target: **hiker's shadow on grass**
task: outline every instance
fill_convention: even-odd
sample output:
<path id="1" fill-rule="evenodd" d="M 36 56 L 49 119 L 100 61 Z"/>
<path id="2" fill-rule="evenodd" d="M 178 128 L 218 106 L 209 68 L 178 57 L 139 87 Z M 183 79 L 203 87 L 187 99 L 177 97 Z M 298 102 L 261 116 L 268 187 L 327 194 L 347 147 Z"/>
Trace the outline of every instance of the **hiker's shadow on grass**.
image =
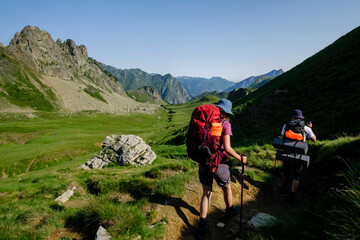
<path id="1" fill-rule="evenodd" d="M 166 205 L 174 207 L 175 210 L 179 217 L 181 218 L 188 228 L 192 227 L 187 218 L 186 215 L 181 208 L 185 208 L 189 210 L 192 214 L 199 216 L 199 212 L 192 206 L 190 205 L 182 199 L 181 198 L 173 197 L 167 197 L 165 201 L 153 201 L 161 204 Z"/>
<path id="2" fill-rule="evenodd" d="M 244 174 L 244 189 L 249 190 L 249 186 L 245 183 L 245 181 L 249 183 L 251 185 L 256 187 L 260 189 L 264 188 L 263 184 L 260 182 L 253 179 L 247 175 Z M 242 173 L 237 169 L 232 169 L 231 172 L 231 180 L 232 182 L 236 182 L 236 179 L 241 185 L 242 181 Z"/>

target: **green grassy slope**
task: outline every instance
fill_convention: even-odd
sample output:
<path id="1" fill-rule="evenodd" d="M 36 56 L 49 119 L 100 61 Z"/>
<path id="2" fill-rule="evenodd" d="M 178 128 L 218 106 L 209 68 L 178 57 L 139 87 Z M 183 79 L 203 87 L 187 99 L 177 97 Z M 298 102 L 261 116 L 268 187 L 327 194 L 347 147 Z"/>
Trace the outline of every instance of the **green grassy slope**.
<path id="1" fill-rule="evenodd" d="M 131 114 L 124 116 L 86 112 L 69 115 L 63 115 L 56 113 L 35 113 L 36 118 L 30 119 L 21 114 L 0 114 L 0 172 L 3 179 L 0 179 L 0 239 L 45 239 L 57 228 L 69 228 L 86 238 L 93 238 L 95 231 L 100 224 L 105 227 L 115 239 L 133 239 L 139 235 L 144 239 L 160 239 L 165 227 L 164 219 L 150 228 L 157 213 L 151 209 L 151 203 L 161 203 L 169 197 L 181 197 L 185 192 L 185 183 L 196 176 L 196 163 L 185 158 L 186 152 L 184 145 L 170 145 L 174 142 L 183 142 L 185 136 L 181 131 L 189 122 L 191 113 L 196 106 L 206 103 L 216 103 L 218 99 L 214 97 L 208 97 L 199 101 L 177 105 L 168 105 L 151 115 L 141 114 Z M 143 138 L 155 151 L 157 158 L 151 166 L 137 167 L 121 167 L 111 164 L 106 169 L 87 171 L 77 169 L 80 165 L 87 161 L 99 151 L 102 142 L 106 136 L 113 134 L 134 134 Z M 54 203 L 54 199 L 66 190 L 72 183 L 84 191 L 75 193 L 71 200 L 82 203 L 74 208 Z M 70 233 L 63 239 L 71 239 L 75 236 Z M 120 200 L 120 196 L 130 201 Z"/>
<path id="2" fill-rule="evenodd" d="M 0 69 L 0 98 L 5 99 L 11 103 L 20 107 L 29 107 L 39 111 L 55 111 L 58 107 L 56 103 L 56 97 L 50 88 L 44 85 L 39 79 L 40 74 L 37 73 L 28 67 L 20 63 L 12 57 L 10 53 L 7 52 L 5 48 L 0 47 L 0 65 L 2 66 Z"/>
<path id="3" fill-rule="evenodd" d="M 360 67 L 360 26 L 316 54 L 246 97 L 243 99 L 234 102 L 234 110 L 237 114 L 234 120 L 238 124 L 238 129 L 242 137 L 241 142 L 245 139 L 252 141 L 267 141 L 279 135 L 281 128 L 284 123 L 288 119 L 292 109 L 297 108 L 301 109 L 307 120 L 311 120 L 314 125 L 314 130 L 319 138 L 330 138 L 344 133 L 351 134 L 356 134 L 360 132 L 360 126 L 354 122 L 360 117 Z M 278 90 L 285 90 L 285 92 L 277 91 Z"/>
<path id="4" fill-rule="evenodd" d="M 70 115 L 62 115 L 55 113 L 36 113 L 37 118 L 29 119 L 21 114 L 0 114 L 0 172 L 3 179 L 0 179 L 0 239 L 44 239 L 48 236 L 57 228 L 76 228 L 81 226 L 82 231 L 78 230 L 85 238 L 93 238 L 94 232 L 100 224 L 106 227 L 115 239 L 132 239 L 140 235 L 144 239 L 156 239 L 163 233 L 164 225 L 159 222 L 155 227 L 149 228 L 156 213 L 147 208 L 148 201 L 159 202 L 170 196 L 181 196 L 185 191 L 185 183 L 194 176 L 194 162 L 188 160 L 174 161 L 170 156 L 168 148 L 153 147 L 158 157 L 152 165 L 139 168 L 133 167 L 121 167 L 111 164 L 106 169 L 89 171 L 79 170 L 78 167 L 100 151 L 102 142 L 107 135 L 135 134 L 143 138 L 148 144 L 155 138 L 168 135 L 174 127 L 168 119 L 171 114 L 168 110 L 160 109 L 154 114 L 149 115 L 141 114 L 132 114 L 124 116 L 86 112 Z M 53 200 L 74 183 L 85 190 L 76 193 L 71 200 L 82 202 L 79 206 L 74 208 L 56 204 Z M 118 196 L 124 196 L 130 199 L 129 203 L 120 201 Z M 73 239 L 73 234 L 63 238 Z"/>
<path id="5" fill-rule="evenodd" d="M 256 240 L 271 239 L 283 240 L 292 239 L 327 239 L 331 240 L 340 239 L 347 239 L 355 240 L 360 238 L 360 231 L 359 227 L 360 217 L 360 180 L 359 176 L 360 172 L 360 147 L 360 135 L 353 137 L 341 137 L 337 139 L 318 142 L 315 146 L 312 146 L 312 162 L 303 179 L 302 180 L 300 194 L 307 195 L 308 201 L 304 203 L 304 199 L 300 204 L 286 212 L 272 224 L 263 228 L 258 232 L 246 232 L 246 239 Z"/>

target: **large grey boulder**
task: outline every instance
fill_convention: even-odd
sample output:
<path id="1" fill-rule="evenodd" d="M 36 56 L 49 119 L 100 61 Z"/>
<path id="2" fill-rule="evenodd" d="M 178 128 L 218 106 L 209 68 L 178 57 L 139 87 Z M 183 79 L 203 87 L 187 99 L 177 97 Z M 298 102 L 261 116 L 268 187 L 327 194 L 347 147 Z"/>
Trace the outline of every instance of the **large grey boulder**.
<path id="1" fill-rule="evenodd" d="M 104 140 L 102 146 L 102 150 L 91 159 L 85 163 L 79 166 L 84 169 L 89 169 L 102 168 L 111 162 L 117 163 L 122 166 L 127 165 L 139 166 L 140 165 L 151 165 L 156 158 L 156 154 L 152 151 L 150 146 L 145 143 L 143 139 L 137 136 L 133 135 L 122 135 L 118 136 L 115 135 L 111 136 L 107 136 Z"/>

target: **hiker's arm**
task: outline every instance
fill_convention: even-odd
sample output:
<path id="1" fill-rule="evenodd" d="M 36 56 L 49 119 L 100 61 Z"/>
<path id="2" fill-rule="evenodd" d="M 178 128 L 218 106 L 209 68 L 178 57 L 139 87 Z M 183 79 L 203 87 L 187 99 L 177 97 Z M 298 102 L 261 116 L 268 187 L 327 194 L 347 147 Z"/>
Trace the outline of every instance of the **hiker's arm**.
<path id="1" fill-rule="evenodd" d="M 285 126 L 287 125 L 284 125 L 281 131 L 281 134 L 280 139 L 283 139 L 284 138 L 285 130 Z"/>
<path id="2" fill-rule="evenodd" d="M 313 135 L 310 139 L 315 142 L 316 140 L 316 136 L 313 132 Z"/>
<path id="3" fill-rule="evenodd" d="M 246 157 L 243 157 L 236 153 L 231 146 L 230 137 L 230 135 L 224 135 L 223 138 L 223 142 L 225 151 L 230 155 L 240 161 L 240 162 L 243 161 L 243 163 L 246 163 L 247 159 Z"/>
<path id="4" fill-rule="evenodd" d="M 310 139 L 315 142 L 316 140 L 316 136 L 313 131 L 312 128 L 313 124 L 310 122 L 308 122 L 307 125 L 310 129 L 312 133 L 312 137 Z"/>

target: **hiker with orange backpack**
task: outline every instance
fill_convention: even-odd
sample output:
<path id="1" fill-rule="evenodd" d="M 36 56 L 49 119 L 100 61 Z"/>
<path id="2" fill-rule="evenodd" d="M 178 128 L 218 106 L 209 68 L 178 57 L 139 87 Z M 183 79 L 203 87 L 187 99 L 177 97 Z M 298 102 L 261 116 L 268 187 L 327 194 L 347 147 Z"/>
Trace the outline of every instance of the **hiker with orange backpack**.
<path id="1" fill-rule="evenodd" d="M 291 117 L 291 120 L 285 124 L 282 129 L 280 139 L 287 139 L 306 142 L 306 138 L 316 142 L 316 136 L 312 129 L 312 123 L 309 121 L 305 124 L 303 115 L 301 110 L 297 109 L 293 109 Z M 288 187 L 291 174 L 292 174 L 292 179 L 289 197 L 288 201 L 293 204 L 296 200 L 296 195 L 299 187 L 303 166 L 299 164 L 292 164 L 284 160 L 283 165 L 283 183 L 281 191 L 284 193 L 288 193 L 289 190 Z"/>
<path id="2" fill-rule="evenodd" d="M 196 234 L 197 239 L 202 239 L 208 231 L 206 219 L 212 193 L 212 184 L 214 179 L 223 191 L 224 200 L 226 205 L 225 218 L 229 219 L 240 213 L 240 206 L 233 206 L 232 199 L 232 192 L 230 184 L 230 172 L 228 159 L 229 155 L 235 158 L 244 164 L 247 160 L 246 156 L 240 155 L 234 151 L 231 146 L 230 137 L 232 134 L 231 125 L 228 118 L 232 114 L 232 102 L 226 99 L 220 99 L 216 106 L 208 104 L 197 107 L 193 112 L 189 126 L 187 141 L 187 150 L 189 157 L 198 162 L 199 162 L 199 179 L 202 185 L 203 191 L 200 206 L 200 220 Z"/>

